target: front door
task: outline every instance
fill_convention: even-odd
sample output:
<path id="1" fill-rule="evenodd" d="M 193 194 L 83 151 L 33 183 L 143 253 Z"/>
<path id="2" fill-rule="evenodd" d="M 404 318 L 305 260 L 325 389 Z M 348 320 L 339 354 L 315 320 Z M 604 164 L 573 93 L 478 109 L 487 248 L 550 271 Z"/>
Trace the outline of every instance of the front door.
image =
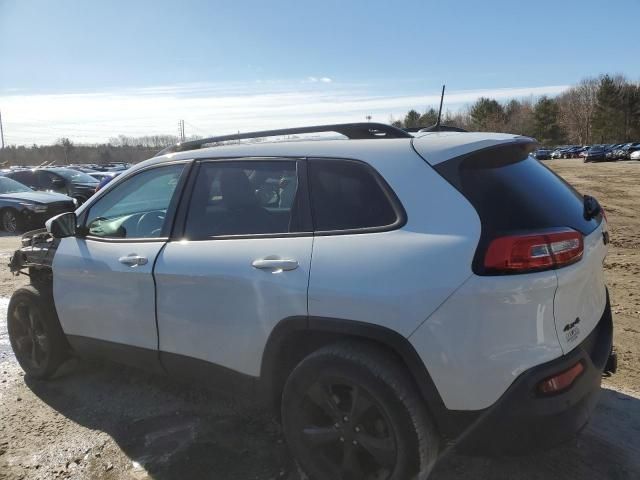
<path id="1" fill-rule="evenodd" d="M 157 333 L 155 317 L 155 290 L 152 272 L 156 258 L 167 241 L 185 167 L 184 163 L 154 167 L 141 171 L 119 183 L 89 205 L 80 216 L 81 230 L 84 226 L 86 235 L 62 239 L 54 257 L 53 272 L 53 287 L 57 310 L 62 327 L 73 343 L 87 339 L 157 351 Z"/>
<path id="2" fill-rule="evenodd" d="M 263 351 L 269 335 L 276 324 L 286 317 L 307 315 L 307 292 L 313 238 L 310 231 L 304 182 L 298 180 L 304 167 L 302 160 L 264 160 L 204 161 L 198 168 L 190 204 L 188 208 L 183 238 L 169 242 L 160 254 L 155 269 L 159 342 L 164 364 L 170 369 L 170 362 L 186 356 L 206 361 L 238 372 L 258 376 Z"/>

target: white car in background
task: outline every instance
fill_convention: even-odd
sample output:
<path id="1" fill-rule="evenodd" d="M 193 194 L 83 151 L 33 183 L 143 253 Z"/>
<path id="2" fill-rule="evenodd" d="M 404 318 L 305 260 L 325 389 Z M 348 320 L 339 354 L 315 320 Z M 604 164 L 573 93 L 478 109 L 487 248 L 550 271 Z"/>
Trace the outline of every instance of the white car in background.
<path id="1" fill-rule="evenodd" d="M 631 153 L 630 155 L 630 159 L 633 160 L 640 160 L 640 150 L 638 150 L 636 151 Z"/>
<path id="2" fill-rule="evenodd" d="M 608 249 L 607 221 L 596 199 L 581 195 L 533 157 L 536 141 L 515 135 L 443 131 L 411 134 L 387 125 L 366 123 L 311 127 L 219 137 L 176 145 L 123 173 L 74 212 L 50 219 L 47 232 L 31 233 L 12 259 L 12 270 L 30 270 L 32 285 L 16 291 L 9 305 L 8 324 L 12 347 L 28 376 L 49 378 L 69 354 L 105 357 L 161 372 L 199 377 L 237 394 L 260 395 L 274 407 L 292 453 L 312 479 L 394 479 L 425 478 L 446 444 L 474 452 L 515 452 L 564 441 L 583 428 L 596 404 L 603 371 L 616 371 L 612 347 L 612 318 L 602 265 Z M 283 141 L 209 146 L 239 139 L 324 132 L 340 132 L 346 140 Z"/>

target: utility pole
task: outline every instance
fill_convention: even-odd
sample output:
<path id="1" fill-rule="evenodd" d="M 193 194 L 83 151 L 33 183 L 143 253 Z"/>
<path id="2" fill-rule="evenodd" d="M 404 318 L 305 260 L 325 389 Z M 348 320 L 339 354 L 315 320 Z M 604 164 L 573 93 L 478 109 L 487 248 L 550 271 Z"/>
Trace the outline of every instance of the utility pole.
<path id="1" fill-rule="evenodd" d="M 1 144 L 0 149 L 4 149 L 5 144 L 4 141 L 4 137 L 2 121 L 2 115 L 0 110 L 0 134 Z"/>
<path id="2" fill-rule="evenodd" d="M 180 142 L 184 142 L 185 140 L 185 135 L 184 120 L 180 120 L 178 125 L 179 127 L 179 136 Z"/>

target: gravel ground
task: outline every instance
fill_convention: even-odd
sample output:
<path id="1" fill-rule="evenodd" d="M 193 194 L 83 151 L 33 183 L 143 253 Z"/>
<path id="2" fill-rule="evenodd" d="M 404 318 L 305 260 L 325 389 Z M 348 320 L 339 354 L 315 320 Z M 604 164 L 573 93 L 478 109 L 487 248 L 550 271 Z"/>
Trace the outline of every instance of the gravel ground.
<path id="1" fill-rule="evenodd" d="M 117 366 L 68 362 L 51 382 L 41 382 L 26 378 L 11 353 L 6 332 L 6 306 L 12 291 L 25 281 L 25 277 L 12 277 L 6 268 L 0 268 L 0 479 L 46 479 L 63 478 L 86 479 L 300 479 L 292 465 L 278 427 L 265 412 L 253 405 L 235 403 L 230 399 L 188 385 Z M 433 475 L 433 480 L 510 479 L 640 479 L 640 250 L 640 217 L 636 213 L 640 198 L 640 163 L 584 164 L 574 160 L 558 160 L 547 163 L 583 192 L 596 195 L 605 206 L 611 227 L 612 247 L 605 267 L 614 310 L 615 341 L 620 353 L 619 374 L 605 380 L 601 400 L 589 425 L 575 441 L 551 451 L 512 458 L 474 458 L 451 454 L 440 462 Z M 18 246 L 18 237 L 0 237 L 0 264 L 7 262 L 11 251 Z"/>

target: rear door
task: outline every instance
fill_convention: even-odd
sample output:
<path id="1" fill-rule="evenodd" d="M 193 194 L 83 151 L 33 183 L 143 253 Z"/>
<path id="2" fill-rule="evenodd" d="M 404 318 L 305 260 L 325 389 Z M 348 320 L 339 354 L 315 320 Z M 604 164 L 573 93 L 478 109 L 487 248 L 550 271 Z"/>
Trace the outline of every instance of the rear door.
<path id="1" fill-rule="evenodd" d="M 163 364 L 170 370 L 179 369 L 184 357 L 199 359 L 242 373 L 255 376 L 259 374 L 263 350 L 273 328 L 284 318 L 307 315 L 307 293 L 313 238 L 310 226 L 304 176 L 304 161 L 292 159 L 207 160 L 199 165 L 193 181 L 191 199 L 179 217 L 177 224 L 183 222 L 184 230 L 176 233 L 177 239 L 168 243 L 159 256 L 155 268 L 159 341 Z"/>

